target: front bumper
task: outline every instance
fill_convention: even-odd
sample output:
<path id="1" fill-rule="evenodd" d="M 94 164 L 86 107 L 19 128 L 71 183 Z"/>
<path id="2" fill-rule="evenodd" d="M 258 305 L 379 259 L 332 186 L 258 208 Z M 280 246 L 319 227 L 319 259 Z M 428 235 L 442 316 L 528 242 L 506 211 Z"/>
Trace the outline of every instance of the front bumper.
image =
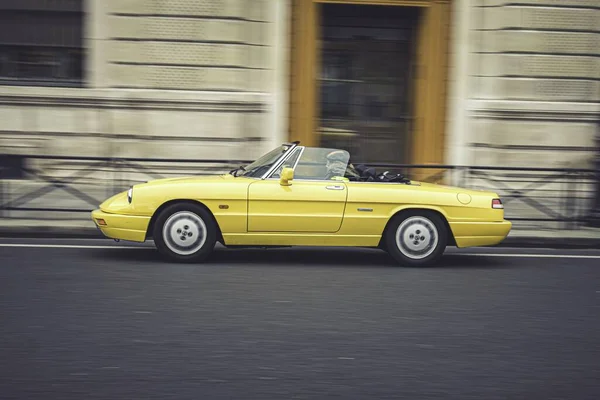
<path id="1" fill-rule="evenodd" d="M 451 222 L 450 226 L 456 242 L 457 247 L 461 248 L 481 246 L 490 246 L 499 244 L 507 237 L 512 227 L 512 222 L 505 220 L 498 222 Z"/>
<path id="2" fill-rule="evenodd" d="M 151 217 L 147 216 L 136 216 L 106 213 L 99 209 L 91 212 L 91 217 L 97 227 L 106 237 L 114 239 L 137 242 L 144 242 L 146 238 L 146 234 Z"/>

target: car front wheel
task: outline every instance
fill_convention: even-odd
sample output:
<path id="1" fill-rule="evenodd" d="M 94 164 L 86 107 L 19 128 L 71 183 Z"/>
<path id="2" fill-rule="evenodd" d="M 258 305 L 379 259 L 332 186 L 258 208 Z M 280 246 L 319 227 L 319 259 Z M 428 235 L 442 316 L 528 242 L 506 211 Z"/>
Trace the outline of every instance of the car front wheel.
<path id="1" fill-rule="evenodd" d="M 422 211 L 411 211 L 395 217 L 386 233 L 386 243 L 389 254 L 401 265 L 412 267 L 423 267 L 433 265 L 442 255 L 446 247 L 448 234 L 447 230 L 440 216 L 432 212 Z"/>
<path id="2" fill-rule="evenodd" d="M 156 247 L 161 254 L 170 260 L 182 262 L 200 262 L 205 260 L 212 252 L 216 243 L 216 227 L 210 215 L 205 209 L 198 205 L 186 203 L 177 203 L 167 207 L 161 212 L 156 221 L 153 234 Z"/>

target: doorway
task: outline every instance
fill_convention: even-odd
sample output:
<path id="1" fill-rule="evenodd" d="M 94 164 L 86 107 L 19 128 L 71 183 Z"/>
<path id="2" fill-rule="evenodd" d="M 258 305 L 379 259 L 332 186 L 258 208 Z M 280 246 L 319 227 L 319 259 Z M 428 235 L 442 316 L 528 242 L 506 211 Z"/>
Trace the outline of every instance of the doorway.
<path id="1" fill-rule="evenodd" d="M 318 118 L 319 146 L 349 150 L 355 161 L 371 163 L 375 162 L 392 164 L 407 163 L 410 158 L 410 136 L 414 112 L 413 103 L 415 84 L 414 75 L 416 60 L 416 39 L 420 13 L 418 7 L 390 7 L 374 5 L 339 4 L 321 4 L 319 23 L 319 36 L 320 66 L 317 77 L 317 88 L 320 111 Z"/>
<path id="2" fill-rule="evenodd" d="M 306 146 L 331 145 L 348 149 L 354 154 L 353 161 L 424 164 L 444 164 L 447 91 L 450 0 L 292 0 L 290 46 L 291 53 L 290 68 L 289 141 L 299 140 Z"/>

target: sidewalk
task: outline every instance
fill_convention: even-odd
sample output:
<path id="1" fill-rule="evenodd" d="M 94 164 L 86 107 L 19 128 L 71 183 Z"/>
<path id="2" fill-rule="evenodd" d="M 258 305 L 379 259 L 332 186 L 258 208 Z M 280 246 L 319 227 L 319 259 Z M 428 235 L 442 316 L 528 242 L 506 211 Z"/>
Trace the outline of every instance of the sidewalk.
<path id="1" fill-rule="evenodd" d="M 0 219 L 0 238 L 41 238 L 106 239 L 90 220 L 53 220 L 11 219 Z M 505 247 L 572 248 L 600 249 L 600 229 L 585 228 L 578 230 L 526 230 L 514 229 L 500 246 Z"/>

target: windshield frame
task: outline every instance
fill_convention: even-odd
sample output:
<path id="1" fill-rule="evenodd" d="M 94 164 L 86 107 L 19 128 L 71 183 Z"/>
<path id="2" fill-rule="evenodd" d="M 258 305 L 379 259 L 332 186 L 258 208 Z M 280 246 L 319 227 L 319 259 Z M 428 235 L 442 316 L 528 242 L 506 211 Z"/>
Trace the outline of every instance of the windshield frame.
<path id="1" fill-rule="evenodd" d="M 344 169 L 345 171 L 351 165 L 350 160 L 351 156 L 349 152 L 345 150 L 337 148 L 315 147 L 307 146 L 298 146 L 294 149 L 290 149 L 289 153 L 281 160 L 275 168 L 263 177 L 263 179 L 279 179 L 278 177 L 274 177 L 274 174 L 279 171 L 280 167 L 286 163 L 290 159 L 294 157 L 295 151 L 299 151 L 300 154 L 294 164 L 291 168 L 295 170 L 296 168 L 302 160 L 302 156 L 309 150 L 319 152 L 326 149 L 326 152 L 337 151 L 341 151 L 345 152 L 348 156 Z M 321 182 L 325 179 L 313 178 L 296 178 L 295 176 L 294 180 L 303 181 L 316 181 Z M 330 162 L 328 161 L 321 166 L 325 166 Z"/>
<path id="2" fill-rule="evenodd" d="M 247 170 L 247 167 L 255 163 L 269 154 L 273 153 L 277 150 L 281 151 L 283 147 L 288 146 L 288 148 L 282 151 L 280 155 L 266 172 L 260 176 L 250 176 L 245 174 L 240 174 L 239 177 L 243 177 L 264 180 L 268 176 L 272 174 L 277 168 L 283 164 L 288 157 L 292 154 L 294 149 L 298 146 L 299 142 L 295 142 L 291 143 L 285 143 L 278 147 L 264 154 L 256 160 L 249 164 L 243 167 Z M 260 165 L 256 166 L 260 168 Z"/>

